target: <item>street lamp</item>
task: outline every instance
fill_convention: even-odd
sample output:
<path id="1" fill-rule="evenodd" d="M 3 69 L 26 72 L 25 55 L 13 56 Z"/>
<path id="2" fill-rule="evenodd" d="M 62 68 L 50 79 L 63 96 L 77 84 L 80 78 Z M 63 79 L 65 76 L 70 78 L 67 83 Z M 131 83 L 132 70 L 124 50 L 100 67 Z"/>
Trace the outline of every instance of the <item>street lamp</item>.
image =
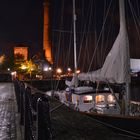
<path id="1" fill-rule="evenodd" d="M 80 70 L 77 70 L 76 73 L 79 74 L 80 72 Z"/>
<path id="2" fill-rule="evenodd" d="M 51 67 L 48 68 L 51 72 L 52 68 Z"/>
<path id="3" fill-rule="evenodd" d="M 21 64 L 21 69 L 24 70 L 28 69 L 27 68 L 27 66 L 23 64 L 22 66 Z"/>
<path id="4" fill-rule="evenodd" d="M 62 69 L 58 68 L 57 71 L 58 74 L 61 74 L 62 73 Z"/>
<path id="5" fill-rule="evenodd" d="M 69 68 L 67 69 L 68 73 L 68 76 L 71 76 L 71 72 L 72 72 L 71 68 Z"/>
<path id="6" fill-rule="evenodd" d="M 57 68 L 56 71 L 57 74 L 59 79 L 60 79 L 60 76 L 62 72 L 62 69 L 61 68 Z"/>

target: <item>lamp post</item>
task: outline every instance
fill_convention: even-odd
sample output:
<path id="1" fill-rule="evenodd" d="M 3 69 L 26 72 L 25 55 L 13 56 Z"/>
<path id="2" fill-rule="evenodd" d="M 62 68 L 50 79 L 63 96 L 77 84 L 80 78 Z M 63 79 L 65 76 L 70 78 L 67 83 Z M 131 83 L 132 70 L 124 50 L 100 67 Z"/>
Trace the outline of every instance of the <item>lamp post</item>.
<path id="1" fill-rule="evenodd" d="M 70 76 L 71 76 L 71 72 L 72 72 L 71 68 L 68 68 L 67 71 L 68 71 L 67 75 Z"/>
<path id="2" fill-rule="evenodd" d="M 56 71 L 57 74 L 60 81 L 60 79 L 62 71 L 61 67 L 60 69 L 59 67 Z"/>

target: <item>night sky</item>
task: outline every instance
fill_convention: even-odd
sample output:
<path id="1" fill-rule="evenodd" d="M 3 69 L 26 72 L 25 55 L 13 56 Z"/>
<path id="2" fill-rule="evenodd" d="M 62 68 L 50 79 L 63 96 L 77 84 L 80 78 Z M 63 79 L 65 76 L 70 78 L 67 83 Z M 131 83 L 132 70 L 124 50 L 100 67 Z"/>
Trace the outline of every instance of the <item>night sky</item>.
<path id="1" fill-rule="evenodd" d="M 94 55 L 94 62 L 91 67 L 101 67 L 103 63 L 105 58 L 109 51 L 117 35 L 119 28 L 118 0 L 87 0 L 76 0 L 76 9 L 77 19 L 76 24 L 77 34 L 77 51 L 78 67 L 84 70 L 85 64 L 89 66 L 93 56 Z M 23 44 L 29 47 L 29 49 L 31 56 L 40 51 L 42 51 L 43 43 L 43 0 L 8 0 L 6 1 L 2 1 L 0 5 L 0 54 L 7 53 L 9 49 L 18 44 Z M 49 0 L 50 16 L 50 38 L 53 48 L 52 50 L 54 59 L 54 63 L 56 66 L 60 66 L 64 67 L 73 66 L 73 45 L 72 12 L 72 0 Z M 126 9 L 127 27 L 129 35 L 130 41 L 130 47 L 131 57 L 136 58 L 140 58 L 140 46 L 139 48 L 140 40 L 140 29 L 139 25 L 140 15 L 140 1 L 138 0 L 127 0 L 126 5 Z M 101 36 L 100 34 L 103 24 L 103 20 L 106 18 L 106 21 L 104 25 L 105 29 Z M 98 53 L 94 54 L 94 50 L 98 44 Z M 132 7 L 128 6 L 129 1 L 130 1 Z M 134 11 L 133 15 L 131 14 L 130 10 Z M 105 16 L 108 13 L 107 19 Z M 110 9 L 110 2 L 112 2 Z"/>
<path id="2" fill-rule="evenodd" d="M 111 48 L 113 43 L 117 36 L 119 29 L 119 17 L 118 0 L 87 0 L 76 0 L 76 9 L 77 19 L 76 24 L 77 34 L 77 51 L 78 67 L 83 71 L 85 71 L 99 68 L 102 66 L 106 56 Z M 51 7 L 51 25 L 52 41 L 54 49 L 55 58 L 56 66 L 61 66 L 65 68 L 69 66 L 73 66 L 73 38 L 72 31 L 73 33 L 72 24 L 72 0 L 51 0 L 53 4 Z M 130 43 L 130 54 L 131 58 L 140 58 L 140 28 L 139 22 L 140 22 L 140 0 L 126 0 L 126 15 L 127 27 Z M 106 19 L 104 26 L 104 31 L 102 32 L 103 23 Z M 96 53 L 93 52 L 97 45 Z M 91 65 L 92 59 L 93 63 Z M 88 67 L 85 69 L 86 65 Z M 132 13 L 133 10 L 133 15 Z"/>
<path id="3" fill-rule="evenodd" d="M 22 44 L 27 45 L 34 53 L 42 47 L 42 38 L 43 22 L 42 24 L 43 18 L 43 0 L 8 0 L 6 1 L 1 1 L 0 8 L 0 52 L 1 54 L 7 52 L 8 49 L 6 48 L 10 48 L 13 46 L 18 44 Z"/>

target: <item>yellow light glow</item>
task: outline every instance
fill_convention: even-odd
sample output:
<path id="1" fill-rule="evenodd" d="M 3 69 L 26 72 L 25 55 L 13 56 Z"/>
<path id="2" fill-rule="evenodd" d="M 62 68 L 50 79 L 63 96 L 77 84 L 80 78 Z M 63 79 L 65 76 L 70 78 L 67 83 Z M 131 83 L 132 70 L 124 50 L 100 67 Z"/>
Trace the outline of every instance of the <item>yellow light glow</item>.
<path id="1" fill-rule="evenodd" d="M 59 74 L 61 74 L 62 73 L 62 69 L 59 68 L 55 71 Z"/>
<path id="2" fill-rule="evenodd" d="M 90 103 L 93 99 L 94 98 L 90 95 L 87 95 L 83 97 L 83 102 L 86 103 Z"/>
<path id="3" fill-rule="evenodd" d="M 79 74 L 80 72 L 80 70 L 77 70 L 76 73 Z"/>
<path id="4" fill-rule="evenodd" d="M 109 94 L 111 95 L 108 95 L 107 99 L 108 103 L 115 103 L 115 99 L 113 95 Z"/>
<path id="5" fill-rule="evenodd" d="M 28 70 L 26 71 L 30 72 L 34 70 L 35 70 L 36 67 L 34 63 L 33 65 L 33 63 L 30 59 L 29 61 L 26 61 L 26 62 L 22 64 L 20 68 L 23 70 Z"/>
<path id="6" fill-rule="evenodd" d="M 105 96 L 103 95 L 97 95 L 95 99 L 96 104 L 97 103 L 104 102 L 105 100 Z"/>
<path id="7" fill-rule="evenodd" d="M 23 70 L 27 69 L 28 68 L 24 65 L 22 65 L 21 68 Z"/>
<path id="8" fill-rule="evenodd" d="M 5 59 L 5 55 L 1 55 L 3 56 L 0 56 L 0 64 L 2 64 L 3 63 Z"/>

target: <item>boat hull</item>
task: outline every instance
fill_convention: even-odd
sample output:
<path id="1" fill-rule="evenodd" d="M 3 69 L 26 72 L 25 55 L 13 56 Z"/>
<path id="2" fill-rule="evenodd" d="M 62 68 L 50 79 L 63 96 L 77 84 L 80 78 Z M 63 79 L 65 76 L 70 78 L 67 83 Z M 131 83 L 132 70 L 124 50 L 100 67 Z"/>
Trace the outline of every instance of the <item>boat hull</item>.
<path id="1" fill-rule="evenodd" d="M 94 113 L 80 112 L 85 114 L 87 115 L 93 119 L 101 123 L 106 126 L 111 128 L 119 133 L 123 135 L 128 135 L 126 136 L 132 137 L 136 139 L 140 139 L 140 117 L 136 116 L 132 116 L 116 115 L 109 115 Z"/>

